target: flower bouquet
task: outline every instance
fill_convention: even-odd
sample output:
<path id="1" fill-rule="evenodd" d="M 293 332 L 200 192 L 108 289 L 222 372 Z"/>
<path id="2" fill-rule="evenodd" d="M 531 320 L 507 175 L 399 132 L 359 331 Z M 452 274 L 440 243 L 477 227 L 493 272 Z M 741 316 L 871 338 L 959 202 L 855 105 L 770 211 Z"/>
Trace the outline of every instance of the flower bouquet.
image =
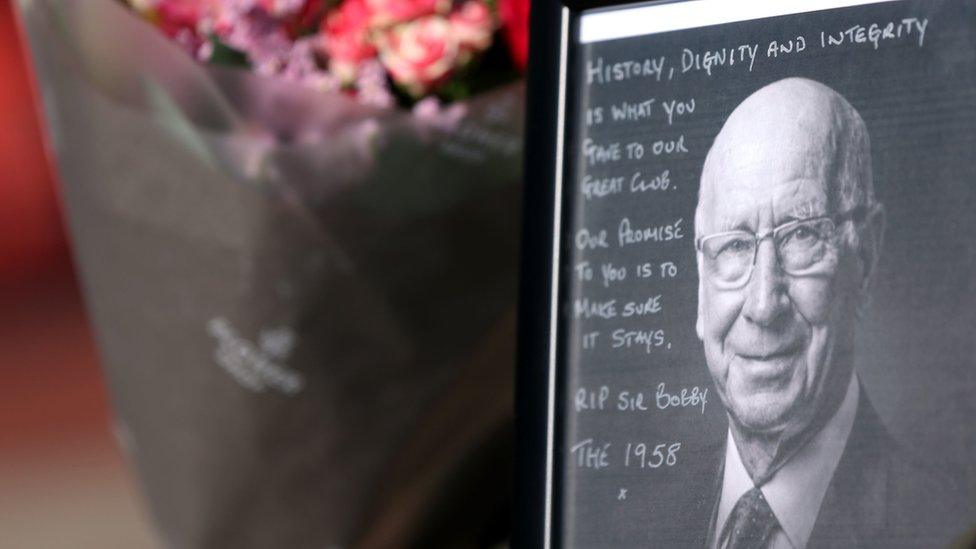
<path id="1" fill-rule="evenodd" d="M 120 443 L 137 471 L 160 535 L 170 547 L 304 547 L 479 546 L 497 542 L 506 534 L 510 450 L 513 318 L 521 163 L 522 87 L 516 80 L 525 44 L 509 46 L 499 35 L 519 37 L 523 8 L 472 0 L 140 0 L 19 0 L 20 17 L 30 45 L 76 258 L 111 394 Z"/>

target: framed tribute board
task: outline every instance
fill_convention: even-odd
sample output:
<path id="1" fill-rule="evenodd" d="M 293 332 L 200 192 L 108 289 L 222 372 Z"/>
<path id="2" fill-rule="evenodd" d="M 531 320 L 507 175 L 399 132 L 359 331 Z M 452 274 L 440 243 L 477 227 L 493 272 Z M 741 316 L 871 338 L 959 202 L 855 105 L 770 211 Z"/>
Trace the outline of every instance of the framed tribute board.
<path id="1" fill-rule="evenodd" d="M 533 0 L 519 364 L 518 542 L 527 547 L 945 547 L 966 539 L 976 525 L 976 276 L 976 3 L 971 0 L 698 0 L 631 4 L 565 0 Z"/>

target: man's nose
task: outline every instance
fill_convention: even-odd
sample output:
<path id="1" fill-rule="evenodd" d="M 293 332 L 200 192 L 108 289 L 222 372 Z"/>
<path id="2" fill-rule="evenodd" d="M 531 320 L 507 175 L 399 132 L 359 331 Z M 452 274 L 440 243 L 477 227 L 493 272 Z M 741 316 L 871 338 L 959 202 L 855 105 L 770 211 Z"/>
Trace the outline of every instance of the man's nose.
<path id="1" fill-rule="evenodd" d="M 753 323 L 763 326 L 769 326 L 773 324 L 789 310 L 789 299 L 787 294 L 786 280 L 776 256 L 775 245 L 770 239 L 759 242 L 752 274 L 747 287 L 747 293 L 743 309 L 744 316 Z"/>

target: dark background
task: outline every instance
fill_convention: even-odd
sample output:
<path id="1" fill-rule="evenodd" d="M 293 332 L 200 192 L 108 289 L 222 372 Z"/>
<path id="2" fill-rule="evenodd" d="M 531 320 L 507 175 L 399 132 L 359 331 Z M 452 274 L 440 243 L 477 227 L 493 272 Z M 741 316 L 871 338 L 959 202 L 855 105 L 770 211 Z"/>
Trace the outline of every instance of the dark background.
<path id="1" fill-rule="evenodd" d="M 885 241 L 872 301 L 858 331 L 857 370 L 872 403 L 896 439 L 914 456 L 955 473 L 972 498 L 976 498 L 976 412 L 973 331 L 976 321 L 973 279 L 976 191 L 976 12 L 971 1 L 893 2 L 588 44 L 577 48 L 568 81 L 580 95 L 572 111 L 583 130 L 566 137 L 574 162 L 564 182 L 572 232 L 565 233 L 563 279 L 571 283 L 563 319 L 572 316 L 572 298 L 639 300 L 662 293 L 664 313 L 639 319 L 570 321 L 564 341 L 562 484 L 564 537 L 568 546 L 622 545 L 667 540 L 681 529 L 708 526 L 684 524 L 675 513 L 689 501 L 712 496 L 682 491 L 687 479 L 703 472 L 695 457 L 725 440 L 725 413 L 712 387 L 695 329 L 697 298 L 693 223 L 700 172 L 705 155 L 726 118 L 741 101 L 764 85 L 789 76 L 807 77 L 832 87 L 851 102 L 864 118 L 871 136 L 876 196 L 888 211 Z M 716 66 L 709 77 L 704 71 L 676 74 L 671 81 L 643 77 L 587 87 L 585 77 L 586 60 L 602 57 L 606 63 L 666 56 L 669 67 L 679 62 L 683 47 L 699 52 L 756 43 L 760 47 L 751 73 L 746 65 Z M 661 381 L 671 390 L 694 386 L 710 388 L 705 414 L 693 408 L 650 412 L 573 411 L 573 396 L 579 388 L 611 387 L 611 405 L 618 390 L 639 390 L 650 396 Z M 619 220 L 626 215 L 636 228 L 665 224 L 683 217 L 684 239 L 666 244 L 642 244 L 578 254 L 571 245 L 577 228 L 604 229 L 615 242 Z M 583 126 L 585 108 L 620 102 L 695 98 L 696 111 L 667 128 L 658 103 L 652 121 Z M 582 139 L 588 136 L 599 142 L 673 140 L 683 133 L 689 153 L 672 157 L 652 157 L 587 168 L 582 159 Z M 820 48 L 820 30 L 837 32 L 858 24 L 898 22 L 907 17 L 928 18 L 923 48 L 915 36 L 882 42 L 876 51 L 870 43 Z M 673 189 L 665 193 L 622 194 L 589 201 L 582 200 L 578 185 L 585 172 L 595 176 L 624 175 L 626 187 L 634 170 L 650 176 L 669 168 Z M 623 467 L 623 449 L 627 442 L 682 442 L 677 466 L 640 470 Z M 666 330 L 671 347 L 650 352 L 608 349 L 609 332 L 618 327 Z M 628 281 L 607 289 L 593 281 L 580 286 L 572 267 L 581 260 L 628 265 Z M 585 438 L 611 443 L 611 467 L 602 470 L 580 469 L 574 464 L 568 447 Z M 670 261 L 681 269 L 676 280 L 634 281 L 634 263 Z M 776 59 L 765 57 L 769 41 L 806 37 L 806 51 Z M 580 351 L 580 333 L 601 330 L 601 345 L 596 351 Z M 632 525 L 635 506 L 647 519 L 642 525 Z M 617 500 L 621 488 L 629 489 L 627 501 Z"/>

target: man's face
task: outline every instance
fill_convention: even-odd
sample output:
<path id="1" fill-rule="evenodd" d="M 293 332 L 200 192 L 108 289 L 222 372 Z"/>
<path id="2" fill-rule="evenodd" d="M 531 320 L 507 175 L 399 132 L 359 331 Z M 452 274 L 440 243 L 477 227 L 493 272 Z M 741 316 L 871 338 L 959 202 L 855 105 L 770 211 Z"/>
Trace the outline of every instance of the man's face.
<path id="1" fill-rule="evenodd" d="M 853 255 L 838 240 L 821 266 L 800 276 L 784 274 L 772 239 L 766 238 L 759 243 L 750 278 L 743 286 L 731 289 L 710 279 L 699 255 L 700 279 L 698 333 L 702 340 L 709 369 L 727 410 L 739 425 L 754 432 L 775 433 L 787 429 L 802 429 L 830 400 L 830 393 L 845 387 L 850 373 L 850 355 L 862 268 Z M 727 156 L 711 166 L 699 218 L 699 234 L 703 236 L 730 230 L 743 230 L 761 234 L 787 222 L 838 213 L 829 210 L 827 177 L 835 175 L 831 159 L 822 157 L 822 148 L 804 146 L 802 138 L 770 155 L 770 148 L 752 149 L 744 154 Z"/>

